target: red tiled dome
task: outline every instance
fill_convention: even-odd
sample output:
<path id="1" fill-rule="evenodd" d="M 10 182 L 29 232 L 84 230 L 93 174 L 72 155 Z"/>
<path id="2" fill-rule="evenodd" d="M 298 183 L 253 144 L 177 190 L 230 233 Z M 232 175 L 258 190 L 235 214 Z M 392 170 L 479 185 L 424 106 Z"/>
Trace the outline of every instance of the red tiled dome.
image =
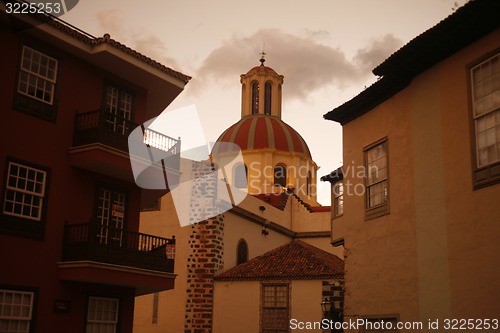
<path id="1" fill-rule="evenodd" d="M 228 142 L 236 144 L 243 150 L 264 149 L 269 148 L 291 153 L 304 153 L 307 157 L 312 158 L 308 147 L 302 136 L 290 126 L 277 117 L 265 115 L 253 115 L 244 117 L 239 121 L 231 126 L 218 138 L 217 142 Z"/>
<path id="2" fill-rule="evenodd" d="M 267 66 L 261 65 L 260 66 L 256 66 L 249 70 L 246 75 L 247 75 L 253 71 L 259 71 L 270 72 L 275 74 L 278 75 L 275 70 Z"/>

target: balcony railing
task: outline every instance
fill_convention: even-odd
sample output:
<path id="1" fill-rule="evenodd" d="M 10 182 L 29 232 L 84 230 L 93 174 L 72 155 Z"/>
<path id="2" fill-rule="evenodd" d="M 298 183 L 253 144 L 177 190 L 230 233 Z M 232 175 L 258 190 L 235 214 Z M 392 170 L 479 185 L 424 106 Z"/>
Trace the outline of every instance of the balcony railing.
<path id="1" fill-rule="evenodd" d="M 128 152 L 128 137 L 130 133 L 137 125 L 131 121 L 108 112 L 98 110 L 98 111 L 83 113 L 77 113 L 75 117 L 75 123 L 74 138 L 73 142 L 74 146 L 78 146 L 86 144 L 101 143 L 118 149 L 123 151 Z"/>
<path id="2" fill-rule="evenodd" d="M 99 110 L 85 113 L 76 113 L 74 127 L 73 146 L 79 146 L 98 143 L 115 148 L 124 152 L 129 153 L 128 141 L 130 133 L 139 125 L 129 120 L 106 111 Z M 146 154 L 140 152 L 139 155 L 146 162 L 152 156 L 161 157 L 163 166 L 173 170 L 179 170 L 181 141 L 160 133 L 148 128 L 141 126 L 142 136 L 143 140 L 137 144 L 143 144 L 153 150 L 161 150 L 162 152 L 153 154 L 150 152 Z M 152 161 L 151 164 L 158 163 L 158 161 Z M 137 152 L 131 151 L 130 154 L 136 154 Z"/>
<path id="3" fill-rule="evenodd" d="M 91 222 L 83 224 L 70 224 L 66 223 L 64 227 L 63 261 L 77 261 L 86 260 L 153 270 L 173 273 L 174 268 L 175 246 L 175 237 L 169 239 L 102 225 Z"/>
<path id="4" fill-rule="evenodd" d="M 77 113 L 75 117 L 73 145 L 76 146 L 95 143 L 100 143 L 128 152 L 128 138 L 130 134 L 138 125 L 132 121 L 106 111 L 99 110 L 85 113 Z M 156 148 L 177 156 L 180 151 L 180 139 L 175 139 L 149 129 L 142 128 L 144 136 L 143 144 Z"/>

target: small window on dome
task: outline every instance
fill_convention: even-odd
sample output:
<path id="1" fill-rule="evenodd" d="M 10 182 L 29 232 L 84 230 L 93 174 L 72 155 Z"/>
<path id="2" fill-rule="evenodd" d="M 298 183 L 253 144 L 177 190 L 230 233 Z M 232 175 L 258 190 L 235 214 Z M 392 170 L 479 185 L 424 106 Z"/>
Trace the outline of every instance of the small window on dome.
<path id="1" fill-rule="evenodd" d="M 274 171 L 274 185 L 279 185 L 283 187 L 286 187 L 286 168 L 284 165 L 280 164 L 279 164 L 275 166 Z"/>
<path id="2" fill-rule="evenodd" d="M 252 87 L 251 94 L 252 92 L 251 101 L 252 105 L 251 103 L 252 114 L 258 114 L 259 112 L 259 83 L 255 81 L 255 82 L 252 83 Z"/>
<path id="3" fill-rule="evenodd" d="M 312 172 L 308 171 L 306 181 L 306 187 L 307 195 L 310 196 L 311 194 L 311 173 Z"/>
<path id="4" fill-rule="evenodd" d="M 266 115 L 270 115 L 271 113 L 271 107 L 272 87 L 270 82 L 266 82 L 265 85 L 265 106 L 264 112 Z"/>
<path id="5" fill-rule="evenodd" d="M 233 172 L 233 182 L 235 187 L 238 188 L 246 188 L 247 186 L 247 166 L 241 163 L 235 166 Z"/>

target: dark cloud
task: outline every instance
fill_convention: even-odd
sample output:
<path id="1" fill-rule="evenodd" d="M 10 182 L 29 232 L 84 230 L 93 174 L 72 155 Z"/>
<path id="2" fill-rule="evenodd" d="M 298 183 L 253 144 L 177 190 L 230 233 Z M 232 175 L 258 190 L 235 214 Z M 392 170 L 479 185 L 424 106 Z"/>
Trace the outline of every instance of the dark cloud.
<path id="1" fill-rule="evenodd" d="M 146 34 L 141 30 L 130 25 L 123 23 L 129 21 L 125 18 L 124 18 L 119 10 L 113 9 L 96 12 L 97 21 L 101 30 L 110 34 L 112 38 L 145 55 L 163 64 L 176 70 L 180 70 L 178 64 L 174 59 L 167 56 L 168 51 L 161 39 L 156 35 L 150 33 Z"/>
<path id="2" fill-rule="evenodd" d="M 402 41 L 396 38 L 392 34 L 388 34 L 380 38 L 372 40 L 368 46 L 364 48 L 357 51 L 354 61 L 358 66 L 361 69 L 359 70 L 370 71 L 381 63 L 394 52 L 402 46 Z"/>
<path id="3" fill-rule="evenodd" d="M 223 85 L 233 85 L 243 70 L 259 65 L 259 54 L 265 44 L 266 58 L 266 64 L 285 76 L 286 92 L 283 98 L 296 99 L 306 99 L 311 92 L 332 84 L 342 89 L 354 83 L 363 82 L 369 76 L 374 63 L 379 59 L 383 59 L 397 48 L 401 43 L 393 37 L 389 35 L 373 42 L 366 48 L 358 51 L 354 61 L 349 61 L 341 49 L 319 43 L 315 37 L 319 35 L 323 37 L 327 36 L 327 31 L 308 32 L 309 38 L 299 37 L 282 31 L 278 29 L 263 29 L 248 37 L 236 36 L 226 41 L 208 55 L 194 75 L 197 79 L 190 88 L 196 91 L 198 87 L 210 80 Z"/>

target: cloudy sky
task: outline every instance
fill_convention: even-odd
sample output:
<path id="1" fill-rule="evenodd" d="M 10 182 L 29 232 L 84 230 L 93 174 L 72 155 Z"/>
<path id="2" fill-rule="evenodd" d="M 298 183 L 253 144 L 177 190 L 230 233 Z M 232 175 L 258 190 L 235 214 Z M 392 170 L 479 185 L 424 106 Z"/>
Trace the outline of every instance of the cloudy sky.
<path id="1" fill-rule="evenodd" d="M 266 64 L 285 77 L 283 88 L 283 120 L 296 129 L 308 143 L 314 159 L 320 168 L 318 176 L 324 175 L 342 165 L 341 127 L 334 122 L 323 120 L 322 115 L 353 97 L 377 79 L 370 70 L 402 46 L 452 13 L 455 8 L 464 4 L 465 0 L 269 0 L 240 1 L 228 0 L 153 0 L 143 1 L 121 0 L 81 0 L 75 8 L 60 18 L 95 36 L 109 33 L 111 37 L 168 66 L 193 77 L 185 90 L 168 109 L 173 109 L 192 104 L 196 104 L 207 141 L 214 141 L 228 127 L 240 119 L 241 89 L 239 78 L 251 68 L 259 64 L 260 52 L 266 51 Z M 329 185 L 320 182 L 318 192 L 319 203 L 329 205 Z"/>

